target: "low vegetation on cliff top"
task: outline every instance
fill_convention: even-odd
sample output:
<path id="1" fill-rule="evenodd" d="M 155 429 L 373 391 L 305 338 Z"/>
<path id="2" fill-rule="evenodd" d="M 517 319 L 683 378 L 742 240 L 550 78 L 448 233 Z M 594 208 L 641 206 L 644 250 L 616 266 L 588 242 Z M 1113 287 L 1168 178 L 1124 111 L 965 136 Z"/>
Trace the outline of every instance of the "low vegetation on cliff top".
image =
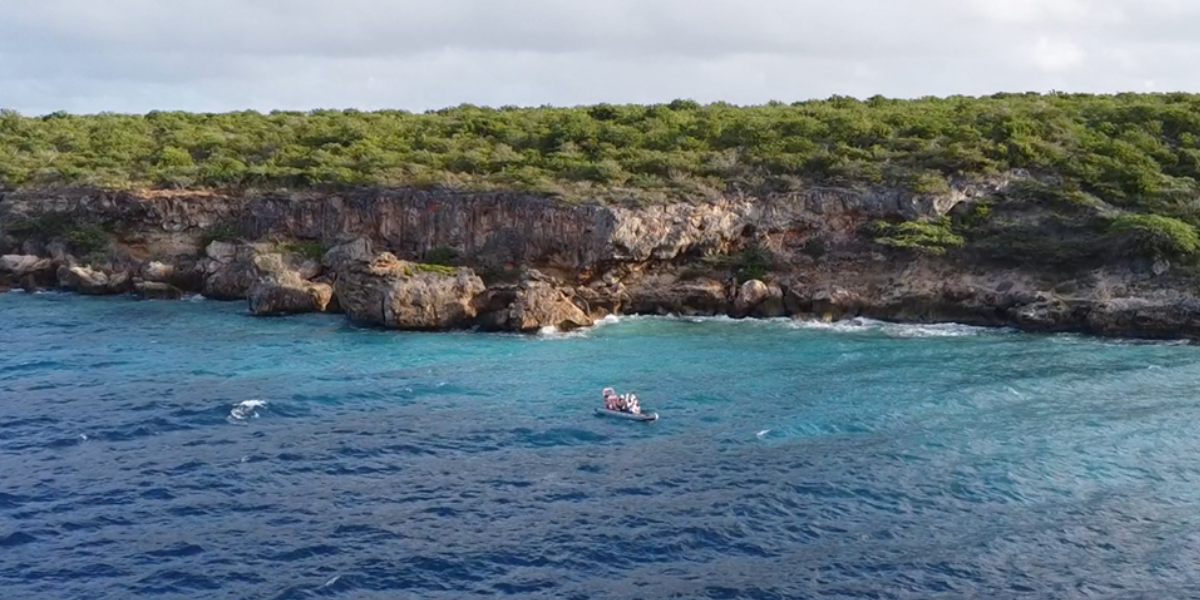
<path id="1" fill-rule="evenodd" d="M 568 199 L 687 199 L 736 190 L 755 192 L 786 191 L 814 184 L 896 184 L 927 193 L 945 190 L 949 176 L 979 177 L 1020 169 L 1056 176 L 1113 205 L 1140 208 L 1193 220 L 1200 173 L 1200 94 L 1065 95 L 1001 94 L 982 98 L 955 97 L 912 100 L 832 98 L 826 100 L 747 107 L 679 101 L 660 105 L 601 105 L 570 108 L 482 108 L 468 105 L 418 114 L 401 111 L 337 111 L 203 114 L 168 112 L 79 116 L 61 113 L 29 118 L 12 111 L 0 111 L 0 187 L 7 189 L 64 185 L 179 188 L 216 187 L 290 188 L 371 185 L 447 186 L 468 189 L 511 189 L 555 195 Z"/>

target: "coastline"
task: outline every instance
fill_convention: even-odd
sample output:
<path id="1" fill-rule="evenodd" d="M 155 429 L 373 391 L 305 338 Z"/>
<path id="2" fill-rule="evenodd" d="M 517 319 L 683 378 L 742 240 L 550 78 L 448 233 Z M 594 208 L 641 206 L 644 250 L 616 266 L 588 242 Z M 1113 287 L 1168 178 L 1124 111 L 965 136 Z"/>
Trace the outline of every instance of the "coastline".
<path id="1" fill-rule="evenodd" d="M 836 320 L 825 320 L 812 315 L 802 315 L 771 317 L 734 317 L 727 314 L 667 314 L 623 313 L 608 315 L 587 326 L 562 330 L 550 324 L 532 332 L 506 334 L 549 339 L 568 339 L 586 335 L 598 329 L 642 319 L 687 322 L 699 324 L 710 323 L 787 326 L 795 329 L 847 333 L 885 331 L 890 338 L 947 338 L 991 334 L 1038 336 L 1065 336 L 1102 343 L 1200 346 L 1200 337 L 1153 337 L 1065 328 L 1046 329 L 1024 328 L 1015 323 L 979 322 L 975 323 L 947 320 L 907 321 L 873 317 L 868 315 L 849 316 Z M 203 303 L 231 306 L 242 301 L 207 298 L 198 293 L 176 299 L 143 299 L 134 294 L 106 295 L 109 299 L 128 302 Z M 46 289 L 29 292 L 18 288 L 0 290 L 0 294 L 70 296 L 84 300 L 94 298 L 65 289 Z M 472 326 L 436 330 L 407 330 L 420 333 L 505 334 L 495 330 L 485 330 Z M 374 324 L 346 321 L 351 326 L 360 329 L 401 333 L 405 331 Z M 330 318 L 344 318 L 344 315 L 321 313 Z M 247 309 L 242 315 L 253 316 Z"/>
<path id="2" fill-rule="evenodd" d="M 380 188 L 341 194 L 199 194 L 191 191 L 142 193 L 84 189 L 30 191 L 0 195 L 0 288 L 61 289 L 88 295 L 130 294 L 144 299 L 177 299 L 196 294 L 210 299 L 247 302 L 251 314 L 265 316 L 311 312 L 339 313 L 356 323 L 392 329 L 429 331 L 465 329 L 535 333 L 547 327 L 568 331 L 589 326 L 609 315 L 666 315 L 842 321 L 858 317 L 908 324 L 951 323 L 1043 333 L 1070 332 L 1112 338 L 1200 341 L 1200 303 L 1190 262 L 1119 255 L 1066 263 L 996 255 L 988 239 L 941 251 L 884 244 L 871 231 L 881 219 L 961 220 L 1004 195 L 1010 179 L 967 182 L 940 196 L 863 188 L 813 188 L 800 193 L 643 206 L 564 205 L 542 198 L 511 194 Z M 1006 210 L 1029 223 L 1026 233 L 1052 237 L 1060 213 L 1013 199 Z"/>

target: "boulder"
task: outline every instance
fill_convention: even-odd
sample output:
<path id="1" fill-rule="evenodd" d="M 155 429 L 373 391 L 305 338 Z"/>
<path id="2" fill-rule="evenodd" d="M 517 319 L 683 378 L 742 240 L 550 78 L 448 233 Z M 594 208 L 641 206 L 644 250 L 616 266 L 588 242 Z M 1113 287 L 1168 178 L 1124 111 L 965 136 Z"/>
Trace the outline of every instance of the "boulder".
<path id="1" fill-rule="evenodd" d="M 610 315 L 619 313 L 622 307 L 621 300 L 626 287 L 619 282 L 608 283 L 601 281 L 588 286 L 577 288 L 573 300 L 591 319 L 598 320 Z"/>
<path id="2" fill-rule="evenodd" d="M 36 271 L 42 271 L 53 270 L 53 262 L 49 259 L 39 257 L 30 255 L 5 255 L 0 257 L 0 273 L 8 273 L 18 277 L 22 277 L 26 274 Z"/>
<path id="3" fill-rule="evenodd" d="M 150 261 L 143 266 L 141 272 L 141 278 L 146 281 L 150 282 L 167 283 L 175 276 L 175 265 L 158 261 Z"/>
<path id="4" fill-rule="evenodd" d="M 167 283 L 146 281 L 134 283 L 134 292 L 137 297 L 147 300 L 177 300 L 183 297 L 183 291 Z"/>
<path id="5" fill-rule="evenodd" d="M 383 253 L 368 262 L 345 260 L 336 275 L 334 290 L 339 306 L 355 322 L 408 330 L 442 330 L 470 326 L 477 314 L 477 297 L 486 291 L 481 279 L 468 268 L 427 270 L 417 265 L 400 260 L 390 253 Z"/>
<path id="6" fill-rule="evenodd" d="M 859 316 L 864 308 L 870 304 L 861 294 L 836 286 L 816 291 L 811 299 L 812 312 L 826 320 L 837 320 Z"/>
<path id="7" fill-rule="evenodd" d="M 9 287 L 15 284 L 19 285 L 27 291 L 35 291 L 42 288 L 54 286 L 58 280 L 54 263 L 51 259 L 28 255 L 6 255 L 0 257 L 0 282 Z"/>
<path id="8" fill-rule="evenodd" d="M 338 301 L 334 288 L 335 279 L 330 273 L 326 273 L 310 282 L 314 284 L 320 284 L 328 286 L 331 294 L 328 301 L 325 306 L 324 312 L 331 313 L 344 313 Z"/>
<path id="9" fill-rule="evenodd" d="M 209 248 L 210 257 L 207 263 L 199 267 L 199 271 L 209 273 L 203 284 L 203 293 L 206 297 L 219 300 L 236 300 L 248 298 L 250 290 L 259 283 L 265 281 L 290 283 L 294 280 L 302 281 L 318 276 L 322 270 L 319 263 L 294 254 L 277 252 L 273 246 L 268 244 L 251 244 L 235 247 L 233 258 L 229 259 L 227 248 L 213 248 L 221 242 L 214 242 Z"/>
<path id="10" fill-rule="evenodd" d="M 561 289 L 546 281 L 529 280 L 521 284 L 508 311 L 506 322 L 506 329 L 519 332 L 536 332 L 545 327 L 552 327 L 561 331 L 565 331 L 593 325 L 595 320 L 572 302 L 571 292 Z"/>
<path id="11" fill-rule="evenodd" d="M 219 263 L 228 264 L 233 262 L 237 258 L 239 249 L 238 245 L 232 243 L 219 241 L 213 241 L 206 247 L 206 256 Z"/>
<path id="12" fill-rule="evenodd" d="M 248 295 L 249 311 L 256 316 L 271 316 L 319 312 L 326 312 L 333 295 L 333 287 L 324 283 L 313 283 L 296 277 L 286 278 L 261 281 L 250 289 Z"/>
<path id="13" fill-rule="evenodd" d="M 118 294 L 128 291 L 131 286 L 131 278 L 127 272 L 110 273 L 87 266 L 73 265 L 74 266 L 63 265 L 57 270 L 58 286 L 86 295 L 97 295 Z"/>
<path id="14" fill-rule="evenodd" d="M 731 315 L 737 318 L 752 316 L 758 318 L 772 318 L 784 316 L 786 312 L 783 291 L 777 284 L 767 284 L 758 280 L 748 280 L 742 284 L 738 290 Z"/>

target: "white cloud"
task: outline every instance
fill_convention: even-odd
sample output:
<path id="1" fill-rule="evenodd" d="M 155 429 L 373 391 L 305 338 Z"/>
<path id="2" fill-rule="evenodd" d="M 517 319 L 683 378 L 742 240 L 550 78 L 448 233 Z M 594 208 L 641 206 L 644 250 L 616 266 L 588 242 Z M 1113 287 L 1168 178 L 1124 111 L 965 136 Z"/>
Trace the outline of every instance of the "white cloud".
<path id="1" fill-rule="evenodd" d="M 1200 3 L 1189 0 L 565 0 L 170 0 L 0 0 L 0 105 L 28 112 L 174 109 L 211 110 L 334 107 L 427 109 L 462 103 L 522 105 L 668 101 L 680 97 L 748 103 L 823 97 L 833 94 L 907 96 L 965 94 L 1036 90 L 1103 91 L 1141 90 L 1152 79 L 1157 89 L 1200 90 L 1200 71 L 1178 67 L 1200 61 L 1200 42 L 1193 33 L 1200 22 Z"/>
<path id="2" fill-rule="evenodd" d="M 1085 61 L 1087 55 L 1080 47 L 1069 41 L 1052 40 L 1046 37 L 1041 37 L 1030 53 L 1033 62 L 1045 71 L 1054 72 L 1065 71 L 1077 67 Z"/>

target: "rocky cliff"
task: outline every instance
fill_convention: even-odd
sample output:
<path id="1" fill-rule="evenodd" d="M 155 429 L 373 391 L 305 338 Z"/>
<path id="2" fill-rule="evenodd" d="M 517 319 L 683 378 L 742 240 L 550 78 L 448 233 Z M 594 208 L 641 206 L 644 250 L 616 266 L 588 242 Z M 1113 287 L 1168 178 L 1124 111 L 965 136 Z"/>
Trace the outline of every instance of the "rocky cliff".
<path id="1" fill-rule="evenodd" d="M 193 291 L 218 299 L 246 299 L 255 315 L 318 311 L 344 312 L 357 321 L 404 329 L 471 327 L 515 331 L 586 326 L 609 313 L 677 314 L 838 319 L 859 316 L 908 321 L 954 321 L 1046 331 L 1080 331 L 1106 335 L 1164 338 L 1200 338 L 1200 306 L 1189 274 L 1166 261 L 1145 262 L 1118 260 L 1066 266 L 1034 260 L 998 261 L 971 248 L 931 252 L 885 244 L 863 232 L 873 223 L 928 223 L 965 213 L 1003 194 L 1018 175 L 955 183 L 949 191 L 925 195 L 892 188 L 819 188 L 767 197 L 731 196 L 695 202 L 652 205 L 569 204 L 533 195 L 376 188 L 344 193 L 117 192 L 88 189 L 36 190 L 8 193 L 0 201 L 0 286 L 64 287 L 86 293 L 132 293 L 145 297 L 173 297 Z M 1058 218 L 1052 210 L 1023 209 L 1019 219 L 1039 227 Z"/>

